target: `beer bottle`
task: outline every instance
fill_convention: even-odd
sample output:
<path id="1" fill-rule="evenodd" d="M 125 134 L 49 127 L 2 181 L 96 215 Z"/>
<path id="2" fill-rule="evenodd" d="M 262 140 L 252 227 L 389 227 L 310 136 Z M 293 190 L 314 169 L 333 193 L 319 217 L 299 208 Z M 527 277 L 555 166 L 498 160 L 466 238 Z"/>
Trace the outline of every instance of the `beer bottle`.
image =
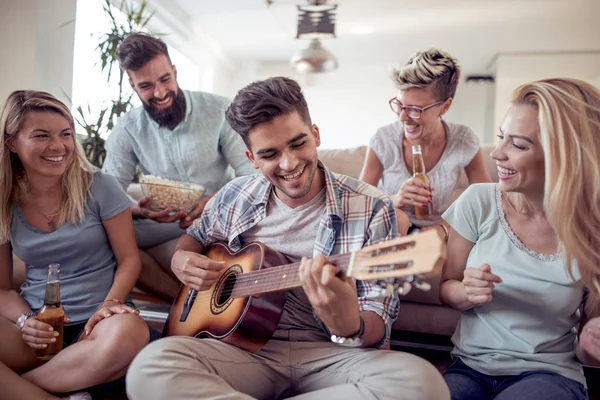
<path id="1" fill-rule="evenodd" d="M 425 184 L 429 191 L 430 189 L 430 180 L 426 174 L 424 162 L 420 145 L 412 145 L 413 165 L 413 177 L 422 180 Z M 424 207 L 422 204 L 415 204 L 415 217 L 418 219 L 427 219 L 433 217 L 433 208 L 432 204 L 428 202 Z"/>
<path id="2" fill-rule="evenodd" d="M 56 341 L 48 344 L 46 348 L 36 350 L 36 355 L 38 359 L 45 360 L 49 360 L 63 348 L 63 329 L 65 313 L 60 301 L 60 281 L 59 276 L 60 268 L 60 264 L 50 264 L 48 270 L 48 276 L 46 286 L 44 303 L 38 314 L 37 319 L 51 326 L 59 335 L 55 337 Z"/>

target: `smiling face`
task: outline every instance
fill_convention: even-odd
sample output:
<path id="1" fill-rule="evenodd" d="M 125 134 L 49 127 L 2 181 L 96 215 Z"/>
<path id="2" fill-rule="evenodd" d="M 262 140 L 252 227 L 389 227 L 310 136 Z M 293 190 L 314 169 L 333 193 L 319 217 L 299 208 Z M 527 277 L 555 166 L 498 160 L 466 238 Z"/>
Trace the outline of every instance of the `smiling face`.
<path id="1" fill-rule="evenodd" d="M 529 195 L 536 196 L 543 194 L 545 177 L 544 160 L 544 154 L 540 138 L 540 129 L 538 119 L 538 111 L 536 107 L 531 105 L 517 104 L 510 108 L 500 128 L 499 141 L 491 154 L 497 164 L 499 181 L 503 189 L 508 192 L 517 192 Z"/>
<path id="2" fill-rule="evenodd" d="M 311 200 L 324 186 L 324 173 L 317 167 L 318 161 L 317 147 L 321 144 L 317 125 L 307 126 L 298 113 L 295 111 L 288 114 L 281 115 L 268 122 L 262 123 L 250 130 L 248 135 L 250 151 L 246 151 L 247 156 L 255 168 L 259 169 L 269 182 L 274 185 L 276 195 L 287 205 L 291 207 L 297 207 Z"/>
<path id="3" fill-rule="evenodd" d="M 75 144 L 72 129 L 67 119 L 58 113 L 43 111 L 33 111 L 26 115 L 15 138 L 8 145 L 10 151 L 17 154 L 28 176 L 59 177 L 63 175 L 67 167 L 72 161 Z"/>
<path id="4" fill-rule="evenodd" d="M 440 105 L 432 107 L 422 112 L 420 118 L 416 119 L 410 118 L 405 111 L 400 112 L 399 119 L 403 125 L 405 138 L 413 144 L 419 144 L 423 141 L 430 141 L 436 132 L 443 132 L 439 130 L 441 123 L 441 117 L 449 108 L 452 102 L 452 98 L 444 100 Z M 412 89 L 400 90 L 396 98 L 404 106 L 412 106 L 424 108 L 439 101 L 432 93 L 431 88 L 410 88 Z"/>
<path id="5" fill-rule="evenodd" d="M 163 126 L 167 126 L 172 129 L 183 120 L 185 112 L 185 100 L 181 91 L 179 90 L 176 79 L 177 75 L 176 67 L 172 65 L 169 59 L 166 55 L 162 54 L 155 57 L 138 70 L 128 70 L 131 85 L 133 89 L 138 95 L 143 104 L 145 109 L 156 122 Z"/>

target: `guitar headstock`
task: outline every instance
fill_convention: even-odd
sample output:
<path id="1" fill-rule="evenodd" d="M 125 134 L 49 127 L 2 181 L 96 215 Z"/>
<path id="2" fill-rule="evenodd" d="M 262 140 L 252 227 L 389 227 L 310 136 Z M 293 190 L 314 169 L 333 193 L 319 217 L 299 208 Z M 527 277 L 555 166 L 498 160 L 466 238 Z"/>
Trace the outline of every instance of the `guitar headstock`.
<path id="1" fill-rule="evenodd" d="M 395 285 L 404 287 L 406 294 L 408 292 L 406 282 L 413 282 L 418 286 L 422 286 L 426 291 L 426 285 L 422 285 L 419 279 L 439 271 L 446 258 L 446 244 L 439 234 L 437 230 L 432 229 L 412 235 L 368 246 L 354 253 L 353 259 L 346 274 L 358 280 L 389 282 L 393 280 Z"/>

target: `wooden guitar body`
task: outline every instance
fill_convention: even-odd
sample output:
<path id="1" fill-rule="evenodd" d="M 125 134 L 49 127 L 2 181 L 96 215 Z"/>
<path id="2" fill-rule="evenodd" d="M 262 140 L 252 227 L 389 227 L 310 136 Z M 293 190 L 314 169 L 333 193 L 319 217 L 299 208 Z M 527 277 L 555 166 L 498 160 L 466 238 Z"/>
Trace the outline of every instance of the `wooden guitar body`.
<path id="1" fill-rule="evenodd" d="M 251 352 L 257 351 L 265 345 L 277 328 L 286 299 L 286 291 L 265 293 L 255 296 L 231 298 L 230 293 L 235 282 L 242 274 L 288 263 L 288 258 L 259 243 L 251 243 L 233 254 L 225 244 L 217 243 L 209 247 L 205 255 L 214 261 L 224 261 L 226 266 L 222 271 L 217 281 L 209 290 L 200 292 L 190 291 L 188 286 L 183 285 L 173 304 L 163 331 L 163 336 L 175 336 L 179 335 L 218 339 Z M 186 303 L 191 303 L 186 310 Z"/>
<path id="2" fill-rule="evenodd" d="M 217 280 L 209 290 L 197 292 L 184 284 L 172 306 L 163 331 L 163 336 L 191 336 L 217 339 L 252 352 L 258 351 L 267 343 L 278 326 L 285 303 L 287 290 L 302 286 L 298 272 L 300 263 L 290 263 L 286 257 L 258 242 L 252 242 L 236 252 L 231 252 L 225 244 L 217 243 L 208 248 L 204 255 L 215 261 L 223 261 L 225 265 Z M 405 294 L 413 286 L 427 290 L 431 286 L 420 280 L 441 267 L 445 259 L 445 243 L 434 229 L 418 234 L 375 244 L 351 253 L 329 256 L 328 260 L 340 269 L 341 275 L 364 281 L 372 281 L 383 289 Z"/>

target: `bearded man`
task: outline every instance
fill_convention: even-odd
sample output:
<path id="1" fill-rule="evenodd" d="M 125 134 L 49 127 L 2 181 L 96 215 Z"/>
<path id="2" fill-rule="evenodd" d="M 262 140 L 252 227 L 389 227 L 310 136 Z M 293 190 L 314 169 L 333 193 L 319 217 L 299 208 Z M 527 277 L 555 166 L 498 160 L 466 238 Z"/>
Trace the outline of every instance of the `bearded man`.
<path id="1" fill-rule="evenodd" d="M 255 173 L 245 154 L 245 146 L 241 139 L 225 120 L 225 112 L 230 102 L 228 98 L 208 93 L 183 90 L 178 86 L 176 66 L 172 64 L 166 44 L 162 40 L 143 33 L 135 33 L 128 36 L 118 48 L 117 55 L 121 68 L 127 73 L 131 86 L 139 97 L 143 105 L 128 112 L 120 119 L 107 140 L 106 146 L 107 154 L 102 170 L 116 177 L 125 191 L 131 183 L 138 167 L 142 173 L 172 180 L 201 184 L 206 188 L 206 195 L 189 212 L 166 209 L 161 211 L 151 210 L 148 198 L 143 198 L 133 205 L 131 209 L 136 229 L 136 238 L 141 249 L 147 249 L 181 236 L 202 211 L 209 198 L 234 177 Z M 166 299 L 176 295 L 179 285 L 174 279 L 168 280 L 166 276 L 157 277 L 144 288 Z M 155 259 L 170 276 L 170 254 L 163 252 Z M 153 260 L 143 256 L 144 266 Z"/>

